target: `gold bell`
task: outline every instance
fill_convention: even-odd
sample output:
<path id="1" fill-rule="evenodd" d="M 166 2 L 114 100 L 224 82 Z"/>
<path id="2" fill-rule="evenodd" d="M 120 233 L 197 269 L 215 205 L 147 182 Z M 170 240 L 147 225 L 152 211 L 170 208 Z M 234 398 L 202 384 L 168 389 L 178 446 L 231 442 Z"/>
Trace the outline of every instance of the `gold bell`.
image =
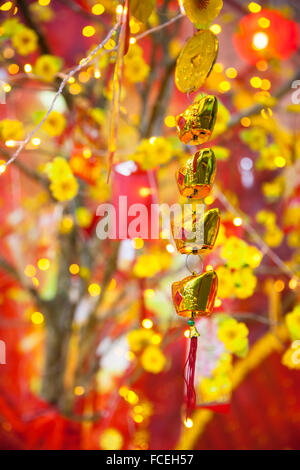
<path id="1" fill-rule="evenodd" d="M 196 255 L 207 252 L 213 249 L 218 234 L 220 223 L 220 212 L 217 207 L 206 212 L 203 219 L 198 220 L 196 219 L 202 216 L 197 215 L 196 211 L 191 212 L 190 216 L 185 218 L 182 216 L 179 224 L 173 221 L 171 223 L 172 234 L 178 251 L 182 254 L 192 254 Z M 202 231 L 199 235 L 197 224 L 203 223 Z"/>
<path id="2" fill-rule="evenodd" d="M 205 148 L 195 153 L 193 157 L 187 160 L 184 166 L 177 170 L 176 175 L 176 179 L 180 194 L 186 197 L 190 197 L 199 199 L 204 198 L 208 195 L 211 190 L 215 178 L 216 170 L 216 161 L 214 153 L 211 149 Z"/>
<path id="3" fill-rule="evenodd" d="M 211 137 L 216 119 L 217 113 L 217 99 L 212 95 L 207 95 L 189 106 L 185 111 L 176 117 L 176 125 L 179 138 L 182 142 L 186 144 L 190 143 L 192 145 L 199 145 L 207 141 Z"/>
<path id="4" fill-rule="evenodd" d="M 212 313 L 217 292 L 218 282 L 216 271 L 209 271 L 198 275 L 191 275 L 182 280 L 172 284 L 172 295 L 173 301 L 177 314 L 184 317 L 199 316 L 205 316 Z"/>

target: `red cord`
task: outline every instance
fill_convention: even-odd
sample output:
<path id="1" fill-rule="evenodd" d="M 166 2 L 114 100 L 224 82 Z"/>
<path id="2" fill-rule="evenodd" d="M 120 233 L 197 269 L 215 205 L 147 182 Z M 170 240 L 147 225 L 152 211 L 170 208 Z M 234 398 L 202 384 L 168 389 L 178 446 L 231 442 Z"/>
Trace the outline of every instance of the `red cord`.
<path id="1" fill-rule="evenodd" d="M 194 387 L 194 383 L 195 369 L 197 349 L 198 339 L 197 337 L 192 337 L 190 340 L 190 348 L 188 356 L 185 365 L 185 376 L 184 378 L 186 386 L 186 419 L 190 418 L 192 412 L 195 407 L 196 401 L 196 393 Z"/>

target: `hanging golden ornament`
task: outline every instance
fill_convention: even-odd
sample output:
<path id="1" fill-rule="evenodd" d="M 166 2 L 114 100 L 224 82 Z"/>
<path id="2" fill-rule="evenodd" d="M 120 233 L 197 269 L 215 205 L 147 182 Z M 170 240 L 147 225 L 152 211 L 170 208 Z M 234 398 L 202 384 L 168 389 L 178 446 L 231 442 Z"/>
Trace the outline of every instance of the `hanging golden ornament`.
<path id="1" fill-rule="evenodd" d="M 207 141 L 211 137 L 216 119 L 218 105 L 216 97 L 212 95 L 207 95 L 189 106 L 184 112 L 176 116 L 176 125 L 179 138 L 182 142 L 186 144 L 190 143 L 192 145 L 199 145 Z"/>
<path id="2" fill-rule="evenodd" d="M 193 24 L 200 26 L 207 26 L 213 19 L 217 17 L 219 13 L 223 6 L 223 0 L 181 0 L 182 5 L 188 17 Z"/>
<path id="3" fill-rule="evenodd" d="M 209 30 L 201 30 L 188 40 L 181 52 L 177 60 L 175 72 L 175 83 L 177 87 L 182 93 L 193 92 L 200 88 L 209 74 L 216 60 L 218 52 L 218 40 L 215 34 Z"/>
<path id="4" fill-rule="evenodd" d="M 215 271 L 210 271 L 197 275 L 192 275 L 172 284 L 172 295 L 173 301 L 177 314 L 184 317 L 195 317 L 208 315 L 212 313 L 217 292 L 218 280 L 217 275 Z"/>
<path id="5" fill-rule="evenodd" d="M 185 220 L 189 217 L 184 218 L 183 216 L 179 223 L 176 221 L 171 223 L 171 229 L 177 250 L 182 254 L 192 254 L 194 255 L 205 254 L 213 249 L 218 234 L 220 223 L 220 212 L 217 207 L 206 212 L 204 217 L 202 233 L 197 233 L 197 224 L 201 223 L 201 218 L 194 210 L 190 216 L 190 220 Z"/>
<path id="6" fill-rule="evenodd" d="M 198 199 L 205 198 L 211 190 L 214 182 L 216 171 L 216 161 L 213 149 L 205 148 L 196 152 L 176 173 L 176 179 L 179 191 L 182 196 Z"/>

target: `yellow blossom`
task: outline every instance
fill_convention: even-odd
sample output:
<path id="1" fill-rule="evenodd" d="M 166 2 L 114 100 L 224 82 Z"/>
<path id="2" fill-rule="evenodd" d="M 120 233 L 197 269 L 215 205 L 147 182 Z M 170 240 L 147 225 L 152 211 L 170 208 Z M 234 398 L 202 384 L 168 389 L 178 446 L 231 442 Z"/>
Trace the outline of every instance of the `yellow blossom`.
<path id="1" fill-rule="evenodd" d="M 76 210 L 76 215 L 77 221 L 79 226 L 85 228 L 85 227 L 89 227 L 91 224 L 93 216 L 90 210 L 85 207 L 78 207 Z"/>
<path id="2" fill-rule="evenodd" d="M 221 252 L 221 256 L 225 259 L 229 267 L 237 269 L 241 267 L 245 264 L 245 254 L 247 246 L 246 242 L 245 242 L 237 237 L 231 235 L 227 240 L 222 248 Z"/>
<path id="3" fill-rule="evenodd" d="M 24 131 L 22 123 L 17 120 L 5 119 L 1 121 L 0 122 L 0 133 L 1 139 L 5 142 L 11 140 L 22 140 L 24 137 Z"/>
<path id="4" fill-rule="evenodd" d="M 166 359 L 160 348 L 156 346 L 151 345 L 146 347 L 141 356 L 141 363 L 144 369 L 148 372 L 154 373 L 155 374 L 160 373 L 163 369 L 165 365 L 166 361 Z"/>
<path id="5" fill-rule="evenodd" d="M 299 340 L 300 338 L 300 304 L 294 308 L 292 312 L 288 313 L 285 318 L 285 321 L 288 329 L 293 340 Z"/>
<path id="6" fill-rule="evenodd" d="M 64 201 L 73 199 L 76 195 L 78 191 L 78 184 L 76 179 L 74 176 L 70 176 L 70 177 L 53 182 L 50 186 L 50 189 L 52 193 L 53 197 L 60 201 Z"/>
<path id="7" fill-rule="evenodd" d="M 232 370 L 232 355 L 226 352 L 225 352 L 223 353 L 222 353 L 216 364 L 216 366 L 214 370 L 213 371 L 213 376 L 216 376 L 222 374 L 229 374 Z"/>
<path id="8" fill-rule="evenodd" d="M 3 33 L 2 35 L 5 37 L 11 37 L 23 28 L 23 25 L 20 23 L 18 18 L 7 18 L 1 25 L 1 29 Z"/>
<path id="9" fill-rule="evenodd" d="M 295 369 L 300 370 L 300 341 L 294 341 L 291 346 L 287 349 L 282 358 L 282 364 L 289 368 L 290 369 Z"/>
<path id="10" fill-rule="evenodd" d="M 264 235 L 264 241 L 271 247 L 276 247 L 280 245 L 283 239 L 284 235 L 280 228 L 275 225 L 271 226 L 268 226 L 266 231 Z"/>
<path id="11" fill-rule="evenodd" d="M 132 59 L 125 61 L 125 69 L 124 74 L 127 79 L 132 83 L 143 82 L 148 75 L 150 70 L 150 68 L 147 63 L 146 63 L 142 57 L 135 56 Z"/>
<path id="12" fill-rule="evenodd" d="M 46 169 L 49 179 L 53 182 L 66 179 L 73 176 L 72 170 L 71 169 L 66 159 L 62 157 L 55 157 L 52 162 L 48 164 Z"/>
<path id="13" fill-rule="evenodd" d="M 273 212 L 265 210 L 260 210 L 262 211 L 257 212 L 256 217 L 256 221 L 261 224 L 263 224 L 267 226 L 272 226 L 275 224 L 276 220 L 276 216 Z"/>
<path id="14" fill-rule="evenodd" d="M 66 120 L 64 116 L 60 113 L 56 111 L 52 111 L 43 124 L 42 127 L 43 130 L 52 137 L 55 137 L 61 135 L 64 130 L 66 126 Z"/>
<path id="15" fill-rule="evenodd" d="M 231 296 L 233 292 L 233 284 L 231 271 L 227 268 L 223 266 L 219 266 L 216 270 L 218 278 L 218 296 L 221 298 L 227 298 Z"/>
<path id="16" fill-rule="evenodd" d="M 247 246 L 245 254 L 245 258 L 248 265 L 252 268 L 254 268 L 258 267 L 262 259 L 262 255 L 260 251 L 254 246 Z"/>
<path id="17" fill-rule="evenodd" d="M 136 353 L 140 352 L 143 349 L 147 346 L 148 346 L 150 342 L 153 335 L 153 333 L 150 329 L 141 328 L 139 329 L 133 330 L 128 333 L 127 337 L 130 349 L 132 351 Z"/>
<path id="18" fill-rule="evenodd" d="M 159 256 L 150 254 L 142 254 L 138 259 L 134 266 L 133 271 L 134 275 L 140 278 L 152 277 L 159 273 L 161 270 L 161 266 L 159 258 Z"/>
<path id="19" fill-rule="evenodd" d="M 228 399 L 231 392 L 232 386 L 231 380 L 225 375 L 219 375 L 215 377 L 209 377 L 203 378 L 201 382 L 199 387 L 202 400 L 205 402 L 224 401 Z"/>
<path id="20" fill-rule="evenodd" d="M 141 167 L 146 170 L 153 168 L 157 166 L 165 163 L 171 159 L 173 153 L 172 146 L 168 140 L 162 137 L 154 137 L 142 140 L 136 151 L 132 156 L 132 159 L 140 164 Z"/>
<path id="21" fill-rule="evenodd" d="M 284 190 L 285 186 L 285 182 L 284 178 L 282 178 L 278 177 L 271 182 L 267 182 L 263 183 L 262 188 L 263 194 L 269 199 L 278 199 L 282 194 Z"/>
<path id="22" fill-rule="evenodd" d="M 247 130 L 243 130 L 240 134 L 241 137 L 244 142 L 248 144 L 248 145 L 253 151 L 257 151 L 265 147 L 266 146 L 267 138 L 265 130 L 261 128 L 257 127 L 251 127 L 253 128 Z"/>
<path id="23" fill-rule="evenodd" d="M 39 57 L 36 62 L 34 69 L 35 74 L 39 76 L 42 79 L 47 82 L 52 82 L 59 71 L 61 67 L 61 59 L 58 57 L 53 56 L 53 55 L 46 54 Z"/>
<path id="24" fill-rule="evenodd" d="M 37 47 L 38 41 L 38 37 L 36 33 L 32 29 L 25 27 L 20 28 L 22 29 L 17 30 L 17 32 L 13 35 L 12 39 L 12 43 L 13 45 L 16 49 L 19 54 L 24 56 L 29 54 L 35 51 Z"/>
<path id="25" fill-rule="evenodd" d="M 257 278 L 253 273 L 252 269 L 248 267 L 245 267 L 233 273 L 233 281 L 234 287 L 233 291 L 235 296 L 242 299 L 249 297 L 253 295 L 257 282 Z"/>
<path id="26" fill-rule="evenodd" d="M 220 340 L 224 343 L 226 350 L 232 353 L 238 354 L 247 350 L 248 344 L 248 329 L 246 325 L 241 322 L 237 322 L 234 318 L 230 318 L 223 321 L 220 325 L 218 331 L 218 336 Z"/>

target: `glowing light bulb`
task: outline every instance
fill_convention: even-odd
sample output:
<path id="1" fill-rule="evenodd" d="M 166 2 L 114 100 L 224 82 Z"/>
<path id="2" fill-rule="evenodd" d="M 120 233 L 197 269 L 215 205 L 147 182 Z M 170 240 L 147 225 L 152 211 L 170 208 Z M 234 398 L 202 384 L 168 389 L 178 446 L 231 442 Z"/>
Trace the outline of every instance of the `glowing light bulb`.
<path id="1" fill-rule="evenodd" d="M 252 41 L 252 47 L 257 50 L 262 50 L 266 48 L 269 42 L 269 39 L 267 34 L 263 32 L 258 32 L 254 34 Z"/>
<path id="2" fill-rule="evenodd" d="M 184 420 L 184 423 L 185 427 L 189 428 L 193 427 L 193 423 L 194 424 L 192 420 L 193 419 L 187 418 L 188 419 Z"/>
<path id="3" fill-rule="evenodd" d="M 147 318 L 142 321 L 142 326 L 146 329 L 151 329 L 153 325 L 153 323 L 151 319 L 147 319 Z"/>

